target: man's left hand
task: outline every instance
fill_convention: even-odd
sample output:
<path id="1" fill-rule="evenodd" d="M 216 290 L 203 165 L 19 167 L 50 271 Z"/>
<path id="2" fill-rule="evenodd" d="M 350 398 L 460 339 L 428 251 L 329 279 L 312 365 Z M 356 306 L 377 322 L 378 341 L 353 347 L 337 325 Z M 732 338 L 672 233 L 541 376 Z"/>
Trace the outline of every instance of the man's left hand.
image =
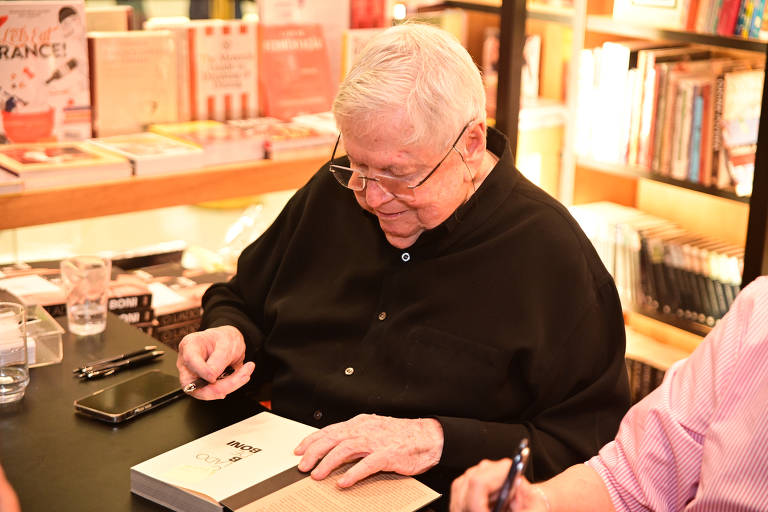
<path id="1" fill-rule="evenodd" d="M 337 486 L 344 488 L 349 487 L 368 476 L 381 471 L 393 472 L 404 475 L 416 475 L 424 472 L 439 463 L 443 446 L 443 432 L 440 423 L 434 419 L 403 419 L 365 414 L 361 414 L 347 421 L 327 426 L 304 439 L 293 453 L 303 456 L 297 468 L 302 471 L 312 470 L 311 475 L 316 481 L 325 478 L 334 470 L 345 463 L 361 459 L 338 479 Z"/>

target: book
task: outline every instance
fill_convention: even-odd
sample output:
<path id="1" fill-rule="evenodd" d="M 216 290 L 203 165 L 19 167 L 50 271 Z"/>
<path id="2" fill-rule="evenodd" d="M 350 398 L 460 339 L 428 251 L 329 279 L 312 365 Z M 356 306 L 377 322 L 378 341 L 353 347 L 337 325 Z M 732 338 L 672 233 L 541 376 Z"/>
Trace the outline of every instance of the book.
<path id="1" fill-rule="evenodd" d="M 326 155 L 330 157 L 333 147 L 338 137 L 338 133 L 327 131 L 321 131 L 309 125 L 294 121 L 289 121 L 276 124 L 269 127 L 265 146 L 266 153 L 268 158 L 274 160 L 298 158 L 306 158 Z"/>
<path id="2" fill-rule="evenodd" d="M 210 120 L 205 121 L 192 121 L 181 123 L 156 124 L 149 127 L 150 131 L 163 135 L 179 139 L 194 144 L 203 150 L 203 164 L 209 166 L 243 161 L 260 160 L 264 158 L 264 144 L 263 137 L 256 135 L 252 136 L 249 132 L 231 124 Z"/>
<path id="3" fill-rule="evenodd" d="M 333 98 L 333 92 L 328 53 L 322 28 L 319 24 L 295 24 L 291 25 L 263 25 L 259 33 L 259 91 L 262 116 L 275 117 L 286 121 L 297 115 L 330 111 Z"/>
<path id="4" fill-rule="evenodd" d="M 340 76 L 340 80 L 344 79 L 369 41 L 376 35 L 382 32 L 385 28 L 378 28 L 370 27 L 368 28 L 352 28 L 344 30 L 342 34 L 341 45 Z"/>
<path id="5" fill-rule="evenodd" d="M 17 175 L 9 171 L 0 168 L 0 194 L 9 194 L 19 192 L 23 190 L 23 182 Z"/>
<path id="6" fill-rule="evenodd" d="M 636 23 L 640 23 L 662 28 L 677 29 L 685 29 L 688 20 L 686 4 L 683 0 L 616 0 L 613 4 L 613 19 Z"/>
<path id="7" fill-rule="evenodd" d="M 177 100 L 178 122 L 191 121 L 191 103 L 190 92 L 191 88 L 189 42 L 189 18 L 185 16 L 170 17 L 152 17 L 145 21 L 143 26 L 144 30 L 167 30 L 171 32 L 175 41 L 177 81 Z"/>
<path id="8" fill-rule="evenodd" d="M 21 178 L 26 190 L 32 190 L 63 186 L 68 186 L 128 178 L 131 174 L 131 167 L 128 160 L 82 142 L 53 142 L 51 143 L 37 143 L 0 145 L 0 167 L 9 170 Z"/>
<path id="9" fill-rule="evenodd" d="M 196 145 L 151 132 L 134 133 L 88 140 L 89 143 L 121 156 L 129 160 L 132 166 L 134 175 L 141 176 L 182 172 L 199 168 L 203 165 L 203 150 Z"/>
<path id="10" fill-rule="evenodd" d="M 191 20 L 188 27 L 189 60 L 190 64 L 190 115 L 193 120 L 216 120 L 220 121 L 253 117 L 258 116 L 258 86 L 257 23 L 252 21 L 236 20 Z"/>
<path id="11" fill-rule="evenodd" d="M 178 346 L 183 337 L 199 330 L 201 323 L 201 317 L 197 317 L 183 322 L 160 326 L 156 322 L 152 322 L 153 328 L 151 335 L 153 337 L 174 350 L 178 351 Z"/>
<path id="12" fill-rule="evenodd" d="M 2 116 L 0 127 L 0 143 L 15 143 L 65 141 L 79 141 L 91 136 L 91 123 L 89 73 L 84 4 L 82 0 L 61 1 L 0 1 L 0 53 L 3 57 L 0 69 L 0 109 Z"/>
<path id="13" fill-rule="evenodd" d="M 194 512 L 230 510 L 234 511 L 277 510 L 327 511 L 348 510 L 390 510 L 394 512 L 407 512 L 416 510 L 438 499 L 440 495 L 411 477 L 382 473 L 374 475 L 345 490 L 339 489 L 335 484 L 339 471 L 322 481 L 315 481 L 306 473 L 299 472 L 296 467 L 301 457 L 292 452 L 302 439 L 314 432 L 315 428 L 264 411 L 247 419 L 178 447 L 132 467 L 130 471 L 131 492 L 177 511 Z"/>
<path id="14" fill-rule="evenodd" d="M 170 31 L 137 31 L 123 32 L 89 32 L 88 37 L 91 66 L 93 106 L 93 136 L 98 137 L 128 134 L 143 131 L 148 124 L 178 122 L 176 53 L 173 35 Z"/>
<path id="15" fill-rule="evenodd" d="M 132 23 L 133 19 L 133 7 L 129 5 L 102 5 L 94 6 L 88 5 L 85 7 L 86 27 L 88 32 L 99 31 L 127 31 L 133 29 Z"/>

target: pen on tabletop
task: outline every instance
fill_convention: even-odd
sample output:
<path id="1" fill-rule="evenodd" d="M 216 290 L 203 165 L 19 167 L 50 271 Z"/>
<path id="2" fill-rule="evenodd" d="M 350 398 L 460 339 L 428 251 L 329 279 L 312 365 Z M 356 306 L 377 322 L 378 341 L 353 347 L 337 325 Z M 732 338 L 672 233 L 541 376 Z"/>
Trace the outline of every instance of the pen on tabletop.
<path id="1" fill-rule="evenodd" d="M 72 373 L 84 373 L 90 370 L 94 369 L 94 367 L 129 358 L 149 352 L 156 350 L 158 346 L 152 345 L 148 345 L 139 350 L 102 359 L 86 363 L 84 366 L 74 369 Z"/>
<path id="2" fill-rule="evenodd" d="M 154 350 L 154 351 L 141 354 L 131 358 L 113 362 L 85 372 L 80 373 L 80 377 L 83 378 L 92 379 L 111 375 L 124 368 L 136 366 L 145 363 L 163 355 L 165 351 L 159 350 Z"/>
<path id="3" fill-rule="evenodd" d="M 186 393 L 190 393 L 194 391 L 202 388 L 210 384 L 208 381 L 202 378 L 199 378 L 184 386 L 183 391 Z M 229 365 L 221 374 L 217 379 L 218 380 L 222 379 L 232 374 L 235 370 Z"/>

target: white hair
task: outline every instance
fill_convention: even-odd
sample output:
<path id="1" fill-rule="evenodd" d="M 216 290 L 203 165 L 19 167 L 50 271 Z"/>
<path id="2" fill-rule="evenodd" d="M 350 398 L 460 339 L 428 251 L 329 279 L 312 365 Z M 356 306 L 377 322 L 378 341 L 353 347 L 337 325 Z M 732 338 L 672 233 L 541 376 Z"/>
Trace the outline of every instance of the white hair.
<path id="1" fill-rule="evenodd" d="M 428 142 L 438 147 L 444 147 L 453 142 L 466 123 L 485 118 L 485 93 L 480 72 L 468 52 L 453 35 L 432 25 L 408 22 L 388 29 L 372 38 L 340 86 L 333 105 L 333 111 L 338 125 L 343 129 L 353 129 L 357 133 L 366 133 L 376 129 L 383 116 L 404 112 L 411 126 L 410 133 L 404 133 L 404 144 L 414 144 Z"/>

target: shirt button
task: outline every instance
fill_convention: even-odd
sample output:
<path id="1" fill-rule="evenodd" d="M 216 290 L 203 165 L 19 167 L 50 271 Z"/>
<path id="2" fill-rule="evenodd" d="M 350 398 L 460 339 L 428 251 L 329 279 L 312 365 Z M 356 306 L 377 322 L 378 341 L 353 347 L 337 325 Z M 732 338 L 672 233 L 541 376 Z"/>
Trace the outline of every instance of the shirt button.
<path id="1" fill-rule="evenodd" d="M 323 414 L 320 410 L 316 410 L 313 414 L 313 418 L 316 420 L 318 420 L 322 419 L 323 415 Z"/>
<path id="2" fill-rule="evenodd" d="M 385 320 L 387 317 L 387 316 L 386 312 L 383 312 L 383 311 L 378 314 L 378 319 L 381 321 Z"/>
<path id="3" fill-rule="evenodd" d="M 349 376 L 353 375 L 354 371 L 354 368 L 352 367 L 347 367 L 344 371 L 345 375 Z"/>
<path id="4" fill-rule="evenodd" d="M 411 257 L 409 253 L 407 252 L 405 252 L 401 254 L 401 258 L 403 262 L 407 262 L 409 261 Z"/>

